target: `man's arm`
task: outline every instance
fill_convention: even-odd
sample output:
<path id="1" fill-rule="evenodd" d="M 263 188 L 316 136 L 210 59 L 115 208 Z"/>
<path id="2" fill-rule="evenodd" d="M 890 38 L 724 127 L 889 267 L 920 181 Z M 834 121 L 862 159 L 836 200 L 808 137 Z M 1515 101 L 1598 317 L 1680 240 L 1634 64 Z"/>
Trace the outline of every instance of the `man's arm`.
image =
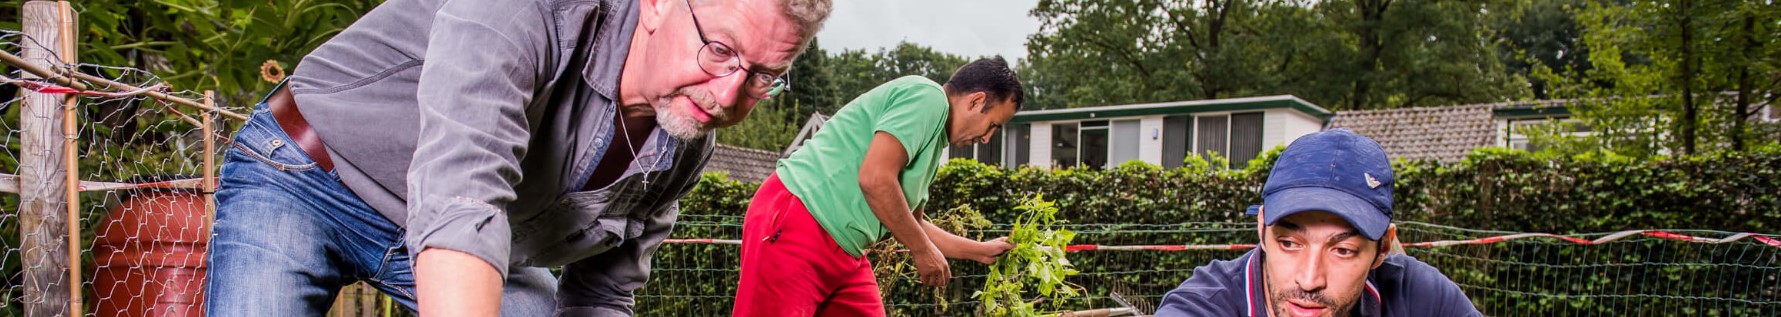
<path id="1" fill-rule="evenodd" d="M 535 89 L 553 50 L 541 11 L 535 6 L 490 5 L 492 1 L 447 1 L 433 17 L 424 64 L 415 93 L 420 107 L 419 138 L 409 170 L 405 243 L 415 255 L 415 280 L 421 316 L 497 316 L 504 277 L 510 260 L 511 232 L 504 208 L 517 196 L 512 185 L 520 181 L 519 161 L 523 158 L 530 135 L 525 111 Z"/>
<path id="2" fill-rule="evenodd" d="M 1015 246 L 1006 242 L 1006 236 L 983 242 L 972 240 L 949 232 L 933 224 L 925 219 L 920 219 L 919 222 L 926 233 L 943 255 L 949 258 L 970 260 L 986 264 L 993 264 L 1003 252 Z"/>
<path id="3" fill-rule="evenodd" d="M 922 283 L 937 286 L 944 286 L 950 278 L 949 268 L 940 250 L 928 237 L 908 205 L 899 180 L 900 171 L 908 162 L 908 153 L 896 137 L 887 132 L 877 131 L 874 136 L 860 169 L 860 186 L 869 207 L 875 216 L 896 239 L 910 249 Z"/>
<path id="4" fill-rule="evenodd" d="M 500 273 L 476 256 L 467 253 L 441 248 L 429 248 L 419 254 L 414 270 L 417 278 L 416 293 L 421 315 L 430 316 L 498 316 L 503 282 Z"/>

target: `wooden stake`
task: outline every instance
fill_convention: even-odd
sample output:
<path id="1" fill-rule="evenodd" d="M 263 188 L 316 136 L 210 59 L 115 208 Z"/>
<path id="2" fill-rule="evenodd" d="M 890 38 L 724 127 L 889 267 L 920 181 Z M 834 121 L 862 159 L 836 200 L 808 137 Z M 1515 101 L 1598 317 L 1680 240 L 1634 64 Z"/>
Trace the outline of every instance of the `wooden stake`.
<path id="1" fill-rule="evenodd" d="M 21 209 L 19 213 L 24 284 L 23 308 L 26 316 L 70 316 L 73 290 L 66 274 L 61 270 L 70 270 L 70 259 L 78 259 L 78 250 L 70 250 L 68 224 L 74 220 L 61 213 L 68 199 L 66 152 L 55 148 L 65 138 L 62 119 L 66 111 L 60 107 L 68 96 L 57 94 L 45 94 L 20 90 L 24 98 L 20 118 L 21 135 L 20 166 Z M 62 4 L 51 1 L 28 1 L 21 8 L 24 32 L 32 41 L 21 41 L 22 59 L 41 68 L 58 70 L 63 62 L 55 58 L 64 47 L 62 29 Z M 72 251 L 77 257 L 66 257 Z"/>
<path id="2" fill-rule="evenodd" d="M 65 165 L 65 199 L 67 207 L 66 229 L 68 245 L 69 307 L 72 316 L 84 316 L 83 281 L 82 275 L 84 268 L 81 258 L 82 243 L 80 236 L 80 206 L 78 186 L 79 182 L 79 169 L 76 143 L 78 136 L 76 109 L 78 100 L 73 96 L 66 96 L 63 111 L 63 145 Z M 75 21 L 73 11 L 67 1 L 58 1 L 59 27 L 62 47 L 59 54 L 64 65 L 75 65 L 78 53 L 74 39 Z"/>
<path id="3" fill-rule="evenodd" d="M 218 184 L 216 177 L 215 160 L 216 154 L 214 129 L 216 112 L 210 110 L 202 111 L 202 131 L 204 148 L 202 189 L 206 205 L 206 218 L 203 224 L 205 233 L 208 234 L 214 223 L 216 207 L 214 194 Z M 214 91 L 207 89 L 204 93 L 204 104 L 214 109 Z"/>

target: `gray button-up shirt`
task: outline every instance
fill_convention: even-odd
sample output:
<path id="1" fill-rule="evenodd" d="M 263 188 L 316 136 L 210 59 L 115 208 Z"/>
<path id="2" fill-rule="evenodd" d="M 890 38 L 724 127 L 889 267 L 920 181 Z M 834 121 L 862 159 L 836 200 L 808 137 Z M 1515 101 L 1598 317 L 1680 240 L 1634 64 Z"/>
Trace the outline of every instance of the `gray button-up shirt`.
<path id="1" fill-rule="evenodd" d="M 304 58 L 289 81 L 301 111 L 327 145 L 341 180 L 372 207 L 406 229 L 405 242 L 412 254 L 430 246 L 460 251 L 482 258 L 505 274 L 509 265 L 536 266 L 568 265 L 562 288 L 591 290 L 591 301 L 613 303 L 613 309 L 628 313 L 634 291 L 649 277 L 651 255 L 669 234 L 678 211 L 675 202 L 697 185 L 698 175 L 713 147 L 713 135 L 682 141 L 656 129 L 621 178 L 604 189 L 582 189 L 613 138 L 619 78 L 639 13 L 634 0 L 391 0 L 381 5 Z"/>

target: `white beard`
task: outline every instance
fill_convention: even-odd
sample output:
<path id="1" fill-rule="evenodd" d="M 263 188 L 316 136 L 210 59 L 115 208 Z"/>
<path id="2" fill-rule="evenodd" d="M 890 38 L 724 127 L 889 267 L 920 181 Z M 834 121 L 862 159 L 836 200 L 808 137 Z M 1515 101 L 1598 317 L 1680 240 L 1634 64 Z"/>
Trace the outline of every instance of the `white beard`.
<path id="1" fill-rule="evenodd" d="M 671 136 L 681 140 L 688 140 L 695 139 L 702 136 L 707 132 L 696 119 L 689 115 L 681 113 L 677 111 L 659 111 L 656 117 L 658 127 Z"/>
<path id="2" fill-rule="evenodd" d="M 712 104 L 716 102 L 709 99 L 711 94 L 701 91 L 696 91 L 690 88 L 682 88 L 666 98 L 659 99 L 654 106 L 658 127 L 677 139 L 686 140 L 695 139 L 702 136 L 711 129 L 705 124 L 701 124 L 689 111 L 696 111 L 677 107 L 672 102 L 675 96 L 685 96 L 694 102 L 694 107 L 705 108 L 698 105 Z M 709 114 L 711 123 L 721 122 L 726 119 L 722 112 Z"/>

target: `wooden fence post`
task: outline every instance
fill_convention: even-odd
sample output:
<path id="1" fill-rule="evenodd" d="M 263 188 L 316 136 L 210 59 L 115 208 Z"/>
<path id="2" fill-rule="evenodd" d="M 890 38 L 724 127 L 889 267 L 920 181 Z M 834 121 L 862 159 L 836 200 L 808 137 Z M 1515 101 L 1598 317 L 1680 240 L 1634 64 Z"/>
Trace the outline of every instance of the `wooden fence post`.
<path id="1" fill-rule="evenodd" d="M 63 146 L 64 105 L 67 95 L 30 92 L 22 90 L 20 168 L 19 174 L 21 202 L 19 214 L 21 238 L 21 264 L 24 277 L 23 307 L 26 316 L 70 316 L 73 305 L 68 270 L 77 263 L 69 263 L 68 221 L 73 221 L 65 213 L 69 188 L 65 182 L 68 173 Z M 73 52 L 57 52 L 64 48 L 63 5 L 53 1 L 28 1 L 21 8 L 25 38 L 20 40 L 23 59 L 44 68 L 63 67 L 59 55 Z M 26 73 L 25 78 L 37 78 Z"/>

